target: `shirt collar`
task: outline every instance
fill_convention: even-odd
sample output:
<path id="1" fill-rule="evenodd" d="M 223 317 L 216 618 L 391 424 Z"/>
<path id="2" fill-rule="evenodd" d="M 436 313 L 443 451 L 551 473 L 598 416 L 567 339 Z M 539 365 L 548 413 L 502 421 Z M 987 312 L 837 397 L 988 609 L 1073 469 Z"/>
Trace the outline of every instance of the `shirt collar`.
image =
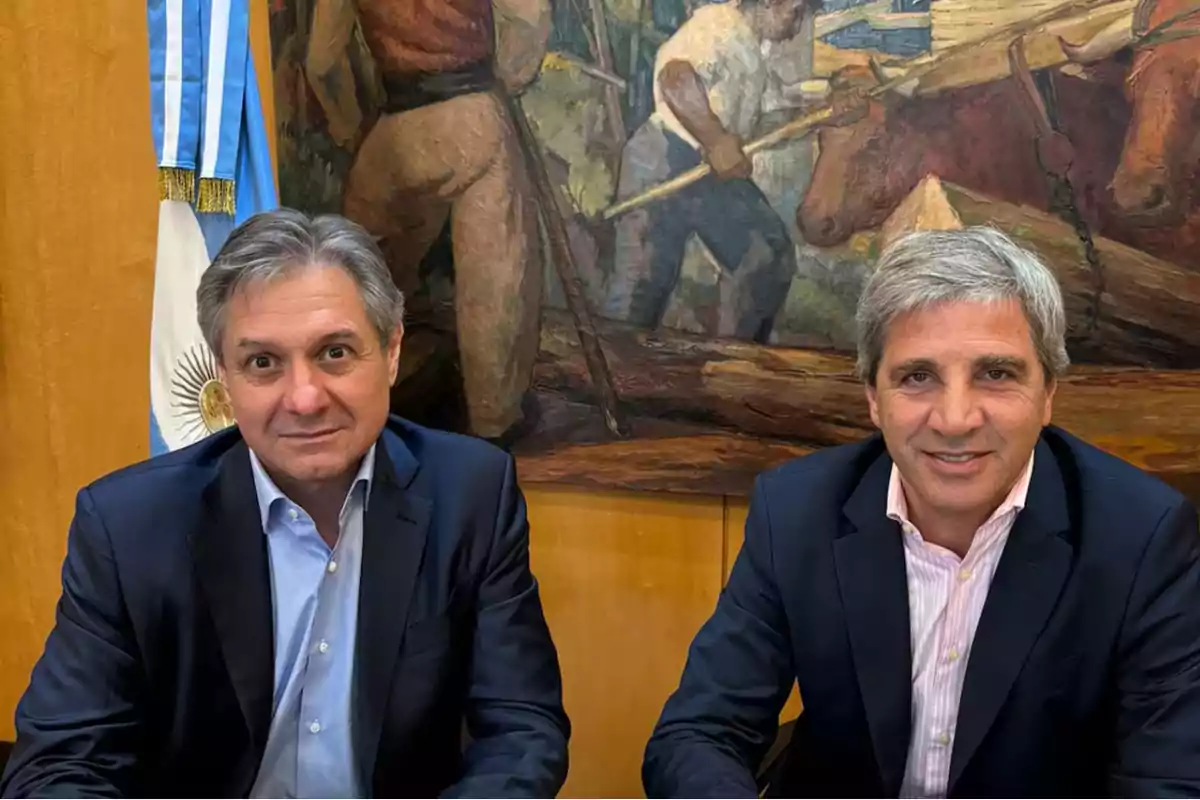
<path id="1" fill-rule="evenodd" d="M 1024 508 L 1030 486 L 1034 459 L 1032 453 L 1025 468 L 1005 499 L 989 518 L 985 525 L 1007 514 L 1019 512 Z M 908 506 L 898 468 L 893 461 L 890 478 L 887 499 L 887 516 L 903 524 L 913 525 L 908 517 Z"/>
<path id="2" fill-rule="evenodd" d="M 278 487 L 268 474 L 252 448 L 249 453 L 263 531 L 267 530 L 271 508 L 278 502 L 293 502 Z M 372 445 L 362 459 L 355 477 L 350 486 L 343 507 L 343 513 L 354 490 L 361 484 L 365 484 L 364 495 L 369 495 L 374 475 L 376 443 Z"/>

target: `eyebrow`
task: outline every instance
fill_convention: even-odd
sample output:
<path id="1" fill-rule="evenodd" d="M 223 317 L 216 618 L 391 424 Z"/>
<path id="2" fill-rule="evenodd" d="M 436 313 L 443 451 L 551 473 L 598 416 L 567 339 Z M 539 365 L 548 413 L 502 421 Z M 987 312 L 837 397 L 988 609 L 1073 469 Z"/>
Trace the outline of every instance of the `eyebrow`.
<path id="1" fill-rule="evenodd" d="M 317 347 L 333 341 L 360 340 L 357 332 L 350 328 L 342 328 L 328 333 L 319 338 L 312 346 Z M 236 348 L 241 350 L 252 349 L 274 349 L 278 347 L 276 343 L 268 341 L 246 338 L 242 338 L 236 342 Z"/>
<path id="2" fill-rule="evenodd" d="M 270 349 L 274 347 L 273 343 L 265 341 L 243 338 L 236 342 L 235 347 L 238 349 Z"/>
<path id="3" fill-rule="evenodd" d="M 893 379 L 917 371 L 924 371 L 934 373 L 939 371 L 937 365 L 933 360 L 924 358 L 916 358 L 904 361 L 897 365 L 888 372 Z"/>
<path id="4" fill-rule="evenodd" d="M 995 355 L 988 355 L 975 360 L 978 368 L 982 370 L 1001 369 L 1008 369 L 1018 374 L 1023 375 L 1028 371 L 1028 364 L 1025 359 L 1019 357 Z"/>

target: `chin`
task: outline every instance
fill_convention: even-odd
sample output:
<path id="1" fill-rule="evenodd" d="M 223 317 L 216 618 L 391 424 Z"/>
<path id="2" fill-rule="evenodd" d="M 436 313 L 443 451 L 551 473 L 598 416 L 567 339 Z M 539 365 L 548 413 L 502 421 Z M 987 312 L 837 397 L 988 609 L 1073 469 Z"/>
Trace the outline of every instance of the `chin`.
<path id="1" fill-rule="evenodd" d="M 326 480 L 338 477 L 349 469 L 351 465 L 341 454 L 322 454 L 298 458 L 291 460 L 291 472 L 294 479 L 305 481 L 317 481 Z"/>
<path id="2" fill-rule="evenodd" d="M 956 491 L 954 487 L 942 487 L 935 496 L 935 504 L 947 513 L 958 514 L 969 514 L 977 512 L 985 507 L 1001 502 L 1003 497 L 995 500 L 996 492 L 990 484 L 986 485 L 980 485 L 960 486 Z"/>

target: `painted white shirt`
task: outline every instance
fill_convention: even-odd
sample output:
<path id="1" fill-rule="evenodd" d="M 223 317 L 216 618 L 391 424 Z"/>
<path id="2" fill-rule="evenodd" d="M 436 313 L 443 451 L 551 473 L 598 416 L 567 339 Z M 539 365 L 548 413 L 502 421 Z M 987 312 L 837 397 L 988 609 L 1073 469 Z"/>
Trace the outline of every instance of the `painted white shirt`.
<path id="1" fill-rule="evenodd" d="M 664 66 L 674 60 L 688 61 L 706 88 L 711 109 L 727 131 L 747 141 L 753 136 L 769 75 L 765 55 L 765 45 L 758 39 L 734 1 L 702 5 L 658 51 L 654 71 L 655 117 L 658 123 L 699 150 L 699 144 L 683 126 L 666 103 L 658 78 Z"/>

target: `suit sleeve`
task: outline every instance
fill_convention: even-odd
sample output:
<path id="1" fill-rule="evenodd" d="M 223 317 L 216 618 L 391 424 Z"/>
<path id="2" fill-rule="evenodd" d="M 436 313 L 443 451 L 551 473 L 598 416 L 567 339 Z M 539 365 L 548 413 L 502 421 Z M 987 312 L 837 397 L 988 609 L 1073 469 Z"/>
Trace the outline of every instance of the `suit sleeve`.
<path id="1" fill-rule="evenodd" d="M 465 752 L 463 778 L 447 791 L 447 796 L 526 797 L 554 797 L 566 779 L 570 725 L 562 704 L 562 684 L 556 650 L 543 614 L 537 582 L 531 572 L 529 558 L 529 531 L 525 502 L 517 485 L 515 466 L 510 456 L 506 465 L 493 544 L 479 592 L 470 689 L 466 719 L 471 742 Z"/>
<path id="2" fill-rule="evenodd" d="M 140 670 L 107 533 L 86 488 L 79 493 L 62 574 L 62 590 L 56 611 L 56 621 L 16 712 L 17 740 L 0 786 L 2 796 L 125 796 L 133 792 L 132 776 L 140 727 Z"/>
<path id="3" fill-rule="evenodd" d="M 1148 544 L 1135 578 L 1119 643 L 1116 679 L 1117 699 L 1117 736 L 1115 762 L 1110 773 L 1110 791 L 1116 796 L 1200 796 L 1200 537 L 1195 509 L 1185 501 L 1165 514 Z"/>
<path id="4" fill-rule="evenodd" d="M 771 551 L 771 525 L 766 493 L 760 478 L 756 485 L 745 530 L 745 541 L 714 612 L 693 641 L 679 686 L 667 703 L 644 753 L 643 780 L 648 797 L 757 797 L 755 772 L 777 733 L 779 715 L 794 681 L 786 621 L 773 573 Z"/>

